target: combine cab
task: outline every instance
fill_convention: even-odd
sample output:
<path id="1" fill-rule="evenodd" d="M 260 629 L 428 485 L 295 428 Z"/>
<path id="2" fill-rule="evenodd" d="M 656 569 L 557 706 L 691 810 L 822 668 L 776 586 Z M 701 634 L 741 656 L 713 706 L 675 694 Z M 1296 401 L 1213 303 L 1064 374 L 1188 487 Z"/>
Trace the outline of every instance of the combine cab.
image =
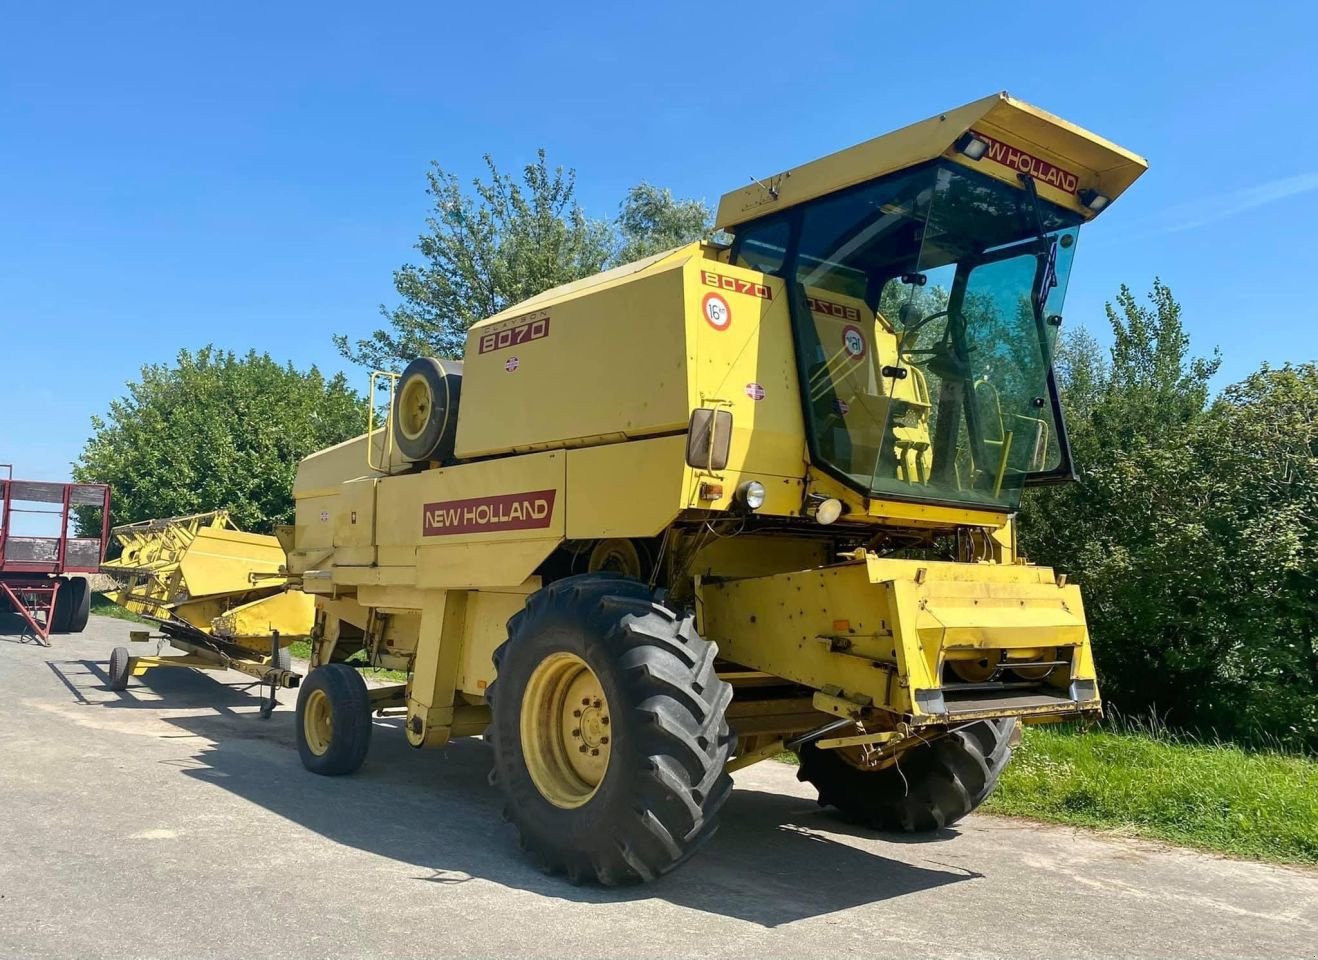
<path id="1" fill-rule="evenodd" d="M 308 636 L 313 618 L 313 599 L 302 592 L 286 591 L 287 577 L 282 574 L 284 551 L 275 537 L 239 531 L 225 511 L 123 525 L 111 531 L 121 548 L 120 555 L 100 568 L 117 580 L 118 588 L 107 595 L 122 607 L 158 625 L 160 638 L 182 652 L 183 656 L 131 656 L 127 648 L 115 648 L 110 663 L 110 688 L 124 690 L 130 679 L 156 667 L 171 666 L 238 670 L 278 687 L 296 687 L 300 677 L 291 671 L 287 644 Z M 143 643 L 151 638 L 147 631 L 134 632 L 133 639 Z"/>
<path id="2" fill-rule="evenodd" d="M 462 362 L 419 357 L 400 376 L 386 427 L 306 459 L 299 467 L 287 569 L 317 601 L 312 670 L 299 693 L 298 734 L 303 763 L 318 774 L 349 774 L 365 758 L 373 710 L 403 714 L 407 739 L 420 748 L 483 731 L 493 748 L 494 775 L 525 848 L 547 869 L 609 884 L 649 880 L 684 861 L 711 836 L 732 784 L 728 772 L 790 749 L 825 804 L 885 830 L 934 830 L 967 815 L 993 790 L 1022 724 L 1098 717 L 1101 708 L 1079 588 L 1018 553 L 1014 518 L 1027 486 L 1068 481 L 1074 473 L 1051 362 L 1079 232 L 1146 169 L 1142 159 L 1034 107 L 999 94 L 763 180 L 723 197 L 716 220 L 731 245 L 696 243 L 543 293 L 471 328 Z M 357 664 L 406 670 L 408 683 L 366 691 Z"/>

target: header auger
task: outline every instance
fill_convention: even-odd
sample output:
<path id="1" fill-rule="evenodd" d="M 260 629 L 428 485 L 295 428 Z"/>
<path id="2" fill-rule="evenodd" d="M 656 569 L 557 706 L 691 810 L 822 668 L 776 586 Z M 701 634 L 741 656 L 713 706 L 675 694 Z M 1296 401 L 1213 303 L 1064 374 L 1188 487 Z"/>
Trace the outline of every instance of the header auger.
<path id="1" fill-rule="evenodd" d="M 885 830 L 929 830 L 962 818 L 990 793 L 1009 758 L 1018 725 L 1097 716 L 1101 707 L 1079 588 L 1018 555 L 1013 522 L 1025 486 L 1069 480 L 1074 472 L 1051 366 L 1078 232 L 1145 170 L 1141 158 L 1033 107 L 998 94 L 745 187 L 722 198 L 717 221 L 732 244 L 695 243 L 546 292 L 472 327 L 462 362 L 418 357 L 396 381 L 388 424 L 300 463 L 287 570 L 316 601 L 312 670 L 299 696 L 298 729 L 303 762 L 321 774 L 349 774 L 365 757 L 372 710 L 404 714 L 407 739 L 420 748 L 483 732 L 493 747 L 495 775 L 524 846 L 547 869 L 610 884 L 648 880 L 684 861 L 713 833 L 735 769 L 792 749 L 823 802 Z M 406 670 L 407 683 L 366 690 L 357 664 Z"/>

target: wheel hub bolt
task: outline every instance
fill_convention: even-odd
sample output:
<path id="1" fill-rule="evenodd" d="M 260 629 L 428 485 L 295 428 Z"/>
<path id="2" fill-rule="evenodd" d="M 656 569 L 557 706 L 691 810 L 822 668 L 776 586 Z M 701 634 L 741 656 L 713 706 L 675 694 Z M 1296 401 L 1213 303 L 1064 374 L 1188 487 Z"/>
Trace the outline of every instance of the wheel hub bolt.
<path id="1" fill-rule="evenodd" d="M 602 715 L 601 718 L 601 724 L 607 726 L 610 721 L 608 715 Z"/>
<path id="2" fill-rule="evenodd" d="M 590 752 L 592 756 L 598 756 L 599 754 L 599 750 L 597 749 L 592 749 Z"/>
<path id="3" fill-rule="evenodd" d="M 572 729 L 572 736 L 580 738 L 581 734 L 580 728 Z"/>
<path id="4" fill-rule="evenodd" d="M 574 718 L 581 718 L 582 714 L 581 710 L 575 709 L 572 714 Z"/>
<path id="5" fill-rule="evenodd" d="M 584 744 L 579 747 L 579 751 L 582 753 L 586 753 L 588 749 Z"/>
<path id="6" fill-rule="evenodd" d="M 600 744 L 604 745 L 609 743 L 609 739 L 606 735 L 600 738 Z"/>

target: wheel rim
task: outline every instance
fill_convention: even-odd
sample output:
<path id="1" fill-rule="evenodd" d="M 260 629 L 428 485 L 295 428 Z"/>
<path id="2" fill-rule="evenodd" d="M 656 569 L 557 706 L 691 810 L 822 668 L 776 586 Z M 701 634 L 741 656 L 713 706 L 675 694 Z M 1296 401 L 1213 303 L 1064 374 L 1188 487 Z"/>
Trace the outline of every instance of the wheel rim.
<path id="1" fill-rule="evenodd" d="M 987 655 L 973 660 L 952 660 L 948 661 L 952 671 L 960 681 L 971 683 L 981 683 L 989 681 L 998 670 L 1000 666 L 1000 654 L 995 651 L 992 656 Z"/>
<path id="2" fill-rule="evenodd" d="M 423 376 L 413 376 L 404 384 L 399 398 L 398 409 L 399 426 L 404 436 L 410 440 L 418 439 L 426 429 L 433 405 L 433 396 L 429 385 Z"/>
<path id="3" fill-rule="evenodd" d="M 523 695 L 520 726 L 521 742 L 527 769 L 535 786 L 544 798 L 557 807 L 571 809 L 582 806 L 594 796 L 607 771 L 611 752 L 611 733 L 609 705 L 598 677 L 585 661 L 573 653 L 559 652 L 546 657 L 533 672 Z"/>
<path id="4" fill-rule="evenodd" d="M 323 690 L 314 690 L 309 694 L 304 708 L 303 719 L 304 738 L 310 750 L 317 756 L 324 755 L 328 750 L 332 736 L 332 712 L 329 698 Z"/>

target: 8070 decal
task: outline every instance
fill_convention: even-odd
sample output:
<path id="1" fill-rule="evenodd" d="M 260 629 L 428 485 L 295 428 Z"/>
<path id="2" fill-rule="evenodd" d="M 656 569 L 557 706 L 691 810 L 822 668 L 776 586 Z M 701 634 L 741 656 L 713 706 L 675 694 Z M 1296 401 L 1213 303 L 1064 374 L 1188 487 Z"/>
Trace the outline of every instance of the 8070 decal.
<path id="1" fill-rule="evenodd" d="M 546 312 L 522 318 L 511 326 L 481 334 L 478 343 L 478 353 L 482 354 L 543 338 L 548 336 L 550 317 Z"/>

